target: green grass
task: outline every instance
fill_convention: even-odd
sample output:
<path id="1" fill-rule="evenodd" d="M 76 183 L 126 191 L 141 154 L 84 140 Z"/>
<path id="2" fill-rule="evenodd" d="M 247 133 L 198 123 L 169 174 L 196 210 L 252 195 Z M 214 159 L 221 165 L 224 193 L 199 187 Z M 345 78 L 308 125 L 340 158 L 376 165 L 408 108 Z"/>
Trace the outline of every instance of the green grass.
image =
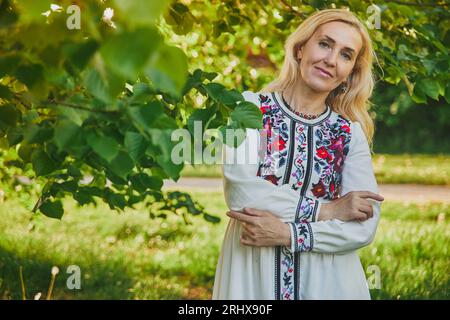
<path id="1" fill-rule="evenodd" d="M 50 279 L 50 270 L 55 264 L 60 269 L 55 286 L 53 297 L 57 299 L 207 299 L 211 297 L 215 268 L 220 248 L 228 219 L 225 215 L 226 207 L 221 192 L 192 193 L 210 213 L 223 217 L 221 223 L 213 225 L 197 217 L 191 219 L 192 225 L 186 225 L 174 216 L 165 221 L 150 219 L 144 211 L 130 210 L 120 214 L 111 211 L 104 205 L 77 208 L 72 201 L 65 201 L 66 214 L 61 221 L 49 219 L 41 215 L 30 220 L 31 214 L 13 199 L 0 204 L 0 299 L 21 299 L 19 266 L 23 266 L 28 299 L 40 291 L 45 296 Z M 450 230 L 448 220 L 450 206 L 438 203 L 418 205 L 388 202 L 383 205 L 382 219 L 374 244 L 359 251 L 366 271 L 369 265 L 379 266 L 381 273 L 381 290 L 370 290 L 374 299 L 426 299 L 431 298 L 450 299 L 449 264 Z M 80 266 L 82 275 L 82 290 L 70 290 L 66 288 L 67 266 L 74 264 Z"/>
<path id="2" fill-rule="evenodd" d="M 378 183 L 389 184 L 418 184 L 441 185 L 450 185 L 450 156 L 446 155 L 390 155 L 380 154 L 373 157 L 374 168 Z M 182 177 L 194 177 L 217 178 L 222 177 L 220 165 L 199 165 L 195 166 L 187 165 L 182 173 Z"/>

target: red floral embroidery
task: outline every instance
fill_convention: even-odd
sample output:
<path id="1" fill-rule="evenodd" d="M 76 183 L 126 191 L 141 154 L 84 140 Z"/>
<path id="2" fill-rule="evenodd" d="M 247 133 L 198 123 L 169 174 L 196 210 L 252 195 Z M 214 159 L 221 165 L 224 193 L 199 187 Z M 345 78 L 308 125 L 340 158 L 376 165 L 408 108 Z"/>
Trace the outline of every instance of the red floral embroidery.
<path id="1" fill-rule="evenodd" d="M 321 197 L 325 196 L 326 193 L 324 184 L 323 183 L 321 179 L 319 182 L 320 183 L 315 184 L 313 183 L 312 193 L 313 193 L 315 197 Z"/>
<path id="2" fill-rule="evenodd" d="M 270 109 L 270 106 L 263 106 L 261 107 L 260 108 L 260 109 L 263 114 L 267 113 Z"/>
<path id="3" fill-rule="evenodd" d="M 331 163 L 332 157 L 325 147 L 323 146 L 317 149 L 317 156 L 322 159 L 326 159 L 329 163 L 330 161 Z"/>
<path id="4" fill-rule="evenodd" d="M 270 147 L 270 151 L 272 151 L 276 152 L 284 150 L 286 147 L 286 141 L 281 138 L 282 137 L 277 137 Z"/>
<path id="5" fill-rule="evenodd" d="M 268 175 L 264 177 L 264 179 L 269 181 L 276 185 L 278 185 L 278 182 L 281 177 L 277 177 L 276 175 Z"/>
<path id="6" fill-rule="evenodd" d="M 347 133 L 350 133 L 350 127 L 348 125 L 344 125 L 340 128 Z"/>

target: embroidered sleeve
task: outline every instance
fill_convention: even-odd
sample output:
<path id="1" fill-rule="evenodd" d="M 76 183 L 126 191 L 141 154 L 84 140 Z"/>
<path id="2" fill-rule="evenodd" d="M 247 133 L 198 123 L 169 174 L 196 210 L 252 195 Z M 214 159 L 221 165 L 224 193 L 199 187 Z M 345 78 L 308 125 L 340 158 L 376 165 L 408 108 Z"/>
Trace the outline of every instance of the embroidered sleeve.
<path id="1" fill-rule="evenodd" d="M 302 196 L 299 201 L 297 207 L 295 221 L 301 221 L 305 220 L 311 222 L 317 221 L 318 213 L 319 213 L 321 204 L 320 204 L 319 200 L 310 197 L 304 196 Z"/>
<path id="2" fill-rule="evenodd" d="M 343 221 L 336 219 L 321 221 L 316 221 L 309 223 L 301 222 L 295 223 L 296 241 L 303 235 L 309 237 L 307 244 L 311 247 L 313 252 L 324 253 L 333 253 L 338 254 L 356 250 L 362 247 L 369 245 L 374 239 L 380 216 L 380 203 L 374 200 L 368 200 L 372 202 L 373 208 L 373 217 L 361 222 L 359 221 Z M 372 161 L 369 146 L 366 138 L 359 123 L 355 122 L 352 125 L 352 138 L 350 144 L 350 150 L 343 167 L 342 186 L 341 196 L 353 191 L 370 191 L 378 194 L 378 188 L 373 169 Z M 294 250 L 302 251 L 302 247 L 294 247 Z"/>
<path id="3" fill-rule="evenodd" d="M 305 197 L 300 197 L 298 192 L 292 189 L 288 184 L 277 186 L 270 182 L 257 176 L 258 165 L 259 163 L 258 153 L 260 140 L 258 130 L 254 129 L 246 129 L 246 139 L 235 149 L 224 144 L 223 151 L 223 166 L 222 166 L 224 186 L 224 194 L 227 205 L 231 210 L 242 211 L 245 207 L 268 211 L 279 217 L 284 222 L 293 222 L 296 218 L 311 221 L 316 219 L 319 206 L 318 201 Z M 257 94 L 247 91 L 243 93 L 245 99 L 254 103 L 258 103 L 256 95 Z"/>
<path id="4" fill-rule="evenodd" d="M 311 225 L 308 221 L 304 220 L 299 222 L 293 223 L 288 223 L 290 227 L 291 231 L 291 244 L 290 248 L 291 252 L 305 252 L 313 250 L 313 234 L 311 229 Z"/>

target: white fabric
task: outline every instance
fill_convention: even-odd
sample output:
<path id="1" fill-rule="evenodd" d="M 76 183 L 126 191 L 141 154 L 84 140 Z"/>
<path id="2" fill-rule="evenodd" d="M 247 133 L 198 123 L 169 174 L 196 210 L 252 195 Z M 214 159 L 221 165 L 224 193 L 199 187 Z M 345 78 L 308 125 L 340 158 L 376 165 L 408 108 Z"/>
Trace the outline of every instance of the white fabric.
<path id="1" fill-rule="evenodd" d="M 299 295 L 299 299 L 371 299 L 363 269 L 356 250 L 371 243 L 375 235 L 380 216 L 380 204 L 373 200 L 374 217 L 363 222 L 344 222 L 336 219 L 324 221 L 310 222 L 314 239 L 313 251 L 301 253 Z M 217 266 L 212 299 L 274 299 L 274 277 L 275 264 L 274 260 L 275 248 L 245 246 L 240 243 L 241 223 L 234 219 L 230 219 L 225 235 Z M 225 200 L 229 209 L 240 211 L 245 207 L 269 211 L 278 216 L 285 222 L 293 222 L 296 208 L 299 200 L 299 193 L 287 185 L 277 186 L 257 176 L 258 164 L 226 164 L 227 159 L 235 153 L 241 156 L 247 147 L 253 156 L 258 154 L 259 132 L 254 129 L 247 129 L 247 139 L 236 149 L 224 146 L 224 163 L 223 167 Z M 369 146 L 359 123 L 351 122 L 352 137 L 350 143 L 350 149 L 343 167 L 341 196 L 351 191 L 370 191 L 379 193 L 373 170 Z M 248 91 L 243 93 L 245 99 L 258 105 L 257 95 Z M 320 216 L 320 206 L 317 211 Z"/>

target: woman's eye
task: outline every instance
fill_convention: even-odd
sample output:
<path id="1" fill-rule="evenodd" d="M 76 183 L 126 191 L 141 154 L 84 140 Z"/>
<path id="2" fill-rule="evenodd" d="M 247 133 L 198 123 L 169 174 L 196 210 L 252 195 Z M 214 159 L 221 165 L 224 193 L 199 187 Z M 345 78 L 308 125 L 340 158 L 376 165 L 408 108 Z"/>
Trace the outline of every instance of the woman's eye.
<path id="1" fill-rule="evenodd" d="M 351 60 L 351 56 L 349 54 L 345 53 L 342 54 L 346 60 Z"/>
<path id="2" fill-rule="evenodd" d="M 328 48 L 329 47 L 328 43 L 324 42 L 319 42 L 319 45 L 323 47 Z"/>

